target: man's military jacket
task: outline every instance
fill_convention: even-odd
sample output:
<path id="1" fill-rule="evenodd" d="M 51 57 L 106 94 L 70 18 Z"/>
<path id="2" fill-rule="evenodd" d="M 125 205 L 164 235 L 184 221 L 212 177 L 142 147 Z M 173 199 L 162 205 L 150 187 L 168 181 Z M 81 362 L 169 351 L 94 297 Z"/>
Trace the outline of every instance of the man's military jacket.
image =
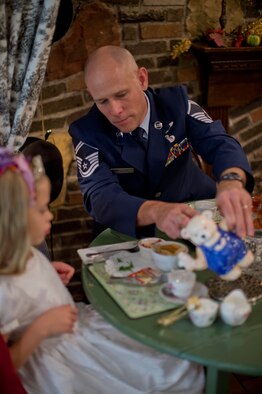
<path id="1" fill-rule="evenodd" d="M 216 193 L 216 186 L 215 181 L 205 174 L 194 161 L 192 157 L 192 147 L 207 163 L 212 164 L 214 177 L 218 179 L 221 173 L 229 167 L 240 167 L 247 173 L 247 189 L 252 192 L 253 182 L 251 170 L 240 144 L 231 136 L 226 133 L 220 121 L 213 121 L 199 105 L 188 99 L 185 87 L 179 86 L 174 88 L 148 89 L 146 93 L 150 103 L 150 118 L 148 134 L 148 147 L 146 152 L 130 133 L 122 133 L 108 121 L 95 105 L 91 109 L 88 114 L 71 124 L 69 131 L 74 145 L 78 167 L 78 178 L 86 209 L 95 220 L 117 231 L 133 236 L 137 235 L 136 223 L 137 213 L 140 206 L 146 199 L 173 202 L 183 202 L 214 197 Z"/>

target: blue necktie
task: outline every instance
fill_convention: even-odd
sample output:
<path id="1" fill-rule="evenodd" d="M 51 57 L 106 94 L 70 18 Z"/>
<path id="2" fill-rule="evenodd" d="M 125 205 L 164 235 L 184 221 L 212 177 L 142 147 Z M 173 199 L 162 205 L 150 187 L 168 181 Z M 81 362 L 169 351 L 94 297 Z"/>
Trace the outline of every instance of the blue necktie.
<path id="1" fill-rule="evenodd" d="M 132 134 L 133 138 L 142 146 L 145 151 L 147 150 L 147 147 L 148 139 L 144 137 L 145 130 L 143 128 L 139 127 L 133 131 Z"/>

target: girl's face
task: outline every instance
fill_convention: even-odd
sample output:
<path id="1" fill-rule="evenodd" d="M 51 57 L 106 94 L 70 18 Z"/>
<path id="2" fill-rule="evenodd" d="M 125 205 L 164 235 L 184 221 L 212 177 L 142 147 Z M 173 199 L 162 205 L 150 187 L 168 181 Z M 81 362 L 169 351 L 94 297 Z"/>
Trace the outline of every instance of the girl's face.
<path id="1" fill-rule="evenodd" d="M 35 204 L 29 207 L 28 217 L 29 231 L 29 235 L 31 239 L 31 245 L 38 245 L 44 241 L 46 236 L 49 234 L 51 226 L 51 221 L 53 218 L 53 216 L 49 210 L 48 206 L 50 195 L 50 184 L 48 178 L 44 175 L 36 184 L 36 199 Z"/>

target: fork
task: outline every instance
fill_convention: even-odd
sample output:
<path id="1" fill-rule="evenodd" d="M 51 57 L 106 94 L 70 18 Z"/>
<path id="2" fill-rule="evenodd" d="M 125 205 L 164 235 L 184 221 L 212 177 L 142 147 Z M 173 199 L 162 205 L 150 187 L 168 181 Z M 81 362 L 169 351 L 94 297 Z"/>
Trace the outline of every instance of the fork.
<path id="1" fill-rule="evenodd" d="M 188 315 L 189 311 L 193 310 L 194 309 L 198 309 L 201 305 L 201 304 L 198 297 L 196 296 L 191 296 L 186 302 L 185 304 L 171 312 L 165 315 L 158 319 L 158 324 L 165 326 L 166 326 L 170 325 L 179 320 L 183 317 L 187 315 Z"/>
<path id="2" fill-rule="evenodd" d="M 117 248 L 118 249 L 112 249 L 108 251 L 104 251 L 93 253 L 86 253 L 86 257 L 91 258 L 98 256 L 105 256 L 109 257 L 112 253 L 117 252 L 123 251 L 127 251 L 131 253 L 134 253 L 139 251 L 139 246 L 137 245 L 130 248 L 125 248 L 121 249 Z"/>

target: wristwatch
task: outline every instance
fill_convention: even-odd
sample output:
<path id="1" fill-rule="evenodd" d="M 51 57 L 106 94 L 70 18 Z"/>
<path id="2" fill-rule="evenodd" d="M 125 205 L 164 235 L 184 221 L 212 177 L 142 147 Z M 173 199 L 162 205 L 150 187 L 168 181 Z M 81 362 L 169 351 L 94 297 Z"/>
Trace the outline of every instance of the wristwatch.
<path id="1" fill-rule="evenodd" d="M 228 181 L 235 180 L 240 181 L 243 185 L 244 187 L 245 185 L 245 183 L 242 177 L 237 173 L 233 172 L 230 172 L 225 174 L 220 177 L 219 182 L 223 181 L 227 181 L 228 179 Z"/>

